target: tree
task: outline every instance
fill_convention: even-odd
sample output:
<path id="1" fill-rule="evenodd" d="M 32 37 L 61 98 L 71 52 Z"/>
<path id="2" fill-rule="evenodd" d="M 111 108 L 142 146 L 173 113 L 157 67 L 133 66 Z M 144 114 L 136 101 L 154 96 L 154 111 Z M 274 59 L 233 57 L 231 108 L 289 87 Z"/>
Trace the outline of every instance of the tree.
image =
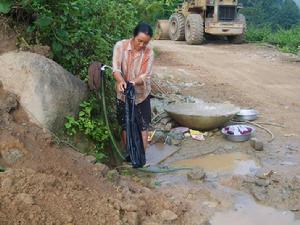
<path id="1" fill-rule="evenodd" d="M 298 7 L 294 1 L 292 0 L 285 0 L 280 10 L 276 21 L 277 21 L 278 24 L 284 28 L 287 29 L 291 28 L 292 26 L 300 22 L 300 11 Z"/>

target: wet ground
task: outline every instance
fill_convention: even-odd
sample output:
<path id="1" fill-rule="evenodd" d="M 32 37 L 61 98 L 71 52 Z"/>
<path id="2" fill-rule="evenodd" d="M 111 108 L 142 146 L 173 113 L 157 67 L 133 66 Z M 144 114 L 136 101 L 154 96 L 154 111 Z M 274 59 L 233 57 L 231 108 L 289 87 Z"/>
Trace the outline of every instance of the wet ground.
<path id="1" fill-rule="evenodd" d="M 182 42 L 154 42 L 159 52 L 159 58 L 155 67 L 155 73 L 160 85 L 169 93 L 180 93 L 186 96 L 191 96 L 202 101 L 217 103 L 232 103 L 240 107 L 251 107 L 257 109 L 260 114 L 257 122 L 270 123 L 264 126 L 274 134 L 275 139 L 270 143 L 271 136 L 266 131 L 256 127 L 255 137 L 264 144 L 263 151 L 257 151 L 251 147 L 249 142 L 236 143 L 225 140 L 218 131 L 206 137 L 204 141 L 198 141 L 187 138 L 180 144 L 180 150 L 162 162 L 161 166 L 193 168 L 165 174 L 156 174 L 152 180 L 152 186 L 179 202 L 187 202 L 189 206 L 185 215 L 183 224 L 204 225 L 300 225 L 300 169 L 299 96 L 299 76 L 295 76 L 300 66 L 282 59 L 286 56 L 274 50 L 250 45 L 235 46 L 225 45 L 182 46 Z M 238 62 L 236 66 L 230 63 Z M 281 90 L 276 92 L 274 87 Z M 271 54 L 272 60 L 268 59 Z M 276 81 L 277 85 L 271 83 Z M 155 145 L 150 148 L 155 149 Z"/>
<path id="2" fill-rule="evenodd" d="M 163 192 L 167 192 L 179 200 L 188 201 L 191 207 L 189 215 L 191 224 L 199 224 L 193 222 L 200 221 L 204 224 L 208 222 L 212 225 L 258 225 L 262 224 L 267 225 L 296 225 L 300 224 L 300 176 L 289 174 L 289 179 L 278 169 L 281 168 L 285 172 L 293 166 L 287 164 L 289 157 L 282 158 L 282 165 L 275 164 L 278 170 L 271 170 L 272 166 L 278 159 L 273 160 L 269 158 L 263 153 L 258 153 L 254 151 L 248 142 L 242 143 L 235 143 L 227 141 L 221 136 L 212 136 L 201 142 L 189 139 L 184 141 L 179 151 L 165 161 L 162 165 L 172 168 L 188 168 L 190 169 L 164 174 L 158 174 L 154 176 L 153 181 L 155 187 Z M 285 184 L 290 181 L 291 183 L 292 179 L 296 180 L 293 187 Z M 156 149 L 154 144 L 150 150 Z M 174 150 L 179 148 L 174 146 Z M 159 145 L 160 150 L 163 147 Z M 201 175 L 203 172 L 205 176 Z M 295 200 L 293 203 L 291 199 Z"/>

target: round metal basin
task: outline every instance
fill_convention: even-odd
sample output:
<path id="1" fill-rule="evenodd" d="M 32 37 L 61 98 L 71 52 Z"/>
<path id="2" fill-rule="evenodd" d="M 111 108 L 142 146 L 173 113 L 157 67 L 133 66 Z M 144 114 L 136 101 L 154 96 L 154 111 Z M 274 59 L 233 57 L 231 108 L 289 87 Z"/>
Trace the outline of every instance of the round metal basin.
<path id="1" fill-rule="evenodd" d="M 234 118 L 235 121 L 239 121 L 242 122 L 247 121 L 251 121 L 256 120 L 258 116 L 258 112 L 256 110 L 252 109 L 242 109 L 241 111 L 240 109 L 240 113 L 239 111 Z"/>
<path id="2" fill-rule="evenodd" d="M 210 130 L 221 127 L 226 123 L 231 120 L 236 113 L 241 109 L 231 104 L 207 103 L 180 103 L 178 104 L 173 104 L 166 107 L 165 110 L 170 116 L 172 118 L 178 123 L 183 126 L 193 129 L 202 130 Z"/>

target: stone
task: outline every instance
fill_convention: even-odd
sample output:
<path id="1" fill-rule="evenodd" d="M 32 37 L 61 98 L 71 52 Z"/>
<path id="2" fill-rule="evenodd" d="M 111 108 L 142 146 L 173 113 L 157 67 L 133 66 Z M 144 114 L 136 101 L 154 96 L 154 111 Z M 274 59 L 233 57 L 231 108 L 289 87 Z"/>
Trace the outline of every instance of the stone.
<path id="1" fill-rule="evenodd" d="M 141 225 L 161 225 L 161 224 L 154 222 L 145 222 Z"/>
<path id="2" fill-rule="evenodd" d="M 272 170 L 269 170 L 261 168 L 262 169 L 258 169 L 255 174 L 256 177 L 262 179 L 266 179 L 271 177 L 274 173 Z"/>
<path id="3" fill-rule="evenodd" d="M 262 187 L 266 187 L 270 185 L 270 181 L 265 179 L 257 179 L 255 182 L 256 185 Z"/>
<path id="4" fill-rule="evenodd" d="M 194 169 L 191 171 L 187 173 L 187 177 L 189 180 L 193 180 L 202 181 L 206 178 L 206 174 L 204 170 L 201 168 L 197 168 L 199 169 Z"/>
<path id="5" fill-rule="evenodd" d="M 3 190 L 8 191 L 12 188 L 13 182 L 14 181 L 10 178 L 9 177 L 5 178 L 2 180 L 1 187 Z"/>
<path id="6" fill-rule="evenodd" d="M 253 138 L 250 139 L 250 144 L 252 148 L 253 148 L 257 151 L 262 151 L 264 150 L 264 146 L 263 142 L 258 140 L 259 139 Z"/>
<path id="7" fill-rule="evenodd" d="M 165 117 L 167 118 L 163 118 L 160 122 L 161 124 L 166 125 L 172 120 L 170 117 Z"/>
<path id="8" fill-rule="evenodd" d="M 59 65 L 53 61 L 43 56 L 34 53 L 26 52 L 8 52 L 0 56 L 0 80 L 2 81 L 4 89 L 19 96 L 21 106 L 25 109 L 31 121 L 44 128 L 46 128 L 52 131 L 60 131 L 64 126 L 66 116 L 74 116 L 78 113 L 80 103 L 87 97 L 88 93 L 87 85 L 82 81 L 74 76 Z"/>
<path id="9" fill-rule="evenodd" d="M 21 193 L 17 194 L 16 198 L 24 203 L 29 205 L 33 205 L 34 203 L 33 197 L 31 195 L 24 193 Z"/>
<path id="10" fill-rule="evenodd" d="M 260 190 L 262 189 L 261 187 L 257 187 L 253 186 L 250 190 L 251 193 L 255 199 L 259 201 L 262 201 L 266 200 L 266 196 L 267 198 L 265 191 L 266 190 Z"/>
<path id="11" fill-rule="evenodd" d="M 167 131 L 171 131 L 172 127 L 172 123 L 168 123 L 165 125 L 165 129 L 163 130 Z"/>
<path id="12" fill-rule="evenodd" d="M 163 221 L 173 221 L 177 219 L 178 217 L 175 213 L 170 210 L 163 210 L 161 214 L 161 217 Z"/>
<path id="13" fill-rule="evenodd" d="M 100 163 L 96 163 L 93 168 L 93 169 L 96 173 L 96 175 L 106 176 L 109 170 L 110 170 L 109 167 L 104 164 Z"/>
<path id="14" fill-rule="evenodd" d="M 17 96 L 15 94 L 7 92 L 4 90 L 3 89 L 3 85 L 1 81 L 0 82 L 0 127 L 4 127 L 9 124 L 9 123 L 12 119 L 10 112 L 17 108 L 18 104 L 17 100 Z"/>
<path id="15" fill-rule="evenodd" d="M 118 183 L 120 180 L 120 175 L 117 170 L 109 170 L 106 176 L 108 180 L 114 183 Z"/>
<path id="16" fill-rule="evenodd" d="M 72 223 L 74 219 L 73 216 L 69 215 L 65 215 L 65 221 L 68 223 Z"/>
<path id="17" fill-rule="evenodd" d="M 168 135 L 164 132 L 159 130 L 156 130 L 154 135 L 151 141 L 152 145 L 154 143 L 164 143 L 167 136 Z"/>
<path id="18" fill-rule="evenodd" d="M 18 161 L 24 156 L 23 152 L 18 149 L 14 148 L 13 149 L 3 150 L 1 152 L 2 158 L 9 164 L 14 164 Z"/>
<path id="19" fill-rule="evenodd" d="M 90 163 L 94 164 L 98 161 L 97 160 L 94 156 L 90 155 L 89 155 L 84 158 Z"/>
<path id="20" fill-rule="evenodd" d="M 137 213 L 135 212 L 128 212 L 126 216 L 127 217 L 127 221 L 128 225 L 137 225 L 141 224 L 139 222 L 139 217 Z"/>
<path id="21" fill-rule="evenodd" d="M 122 205 L 121 203 L 121 208 L 125 211 L 132 212 L 136 212 L 138 209 L 136 205 L 124 203 Z"/>

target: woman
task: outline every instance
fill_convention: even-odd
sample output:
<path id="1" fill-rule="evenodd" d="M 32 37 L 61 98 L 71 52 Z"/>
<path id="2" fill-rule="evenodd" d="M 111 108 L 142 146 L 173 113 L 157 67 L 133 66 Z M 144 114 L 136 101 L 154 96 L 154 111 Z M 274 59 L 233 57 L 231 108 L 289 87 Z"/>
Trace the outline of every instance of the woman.
<path id="1" fill-rule="evenodd" d="M 117 110 L 118 120 L 123 129 L 122 134 L 122 141 L 125 145 L 126 135 L 125 131 L 126 127 L 124 114 L 125 112 L 125 96 L 122 94 L 126 88 L 126 82 L 129 82 L 133 84 L 135 89 L 137 109 L 139 114 L 138 121 L 140 129 L 141 128 L 144 147 L 146 149 L 148 145 L 148 130 L 151 119 L 150 95 L 151 89 L 151 78 L 154 55 L 153 51 L 149 43 L 153 35 L 153 31 L 150 25 L 144 23 L 140 23 L 135 27 L 132 39 L 123 40 L 116 43 L 113 54 L 113 74 L 116 81 L 116 88 L 118 101 L 117 104 Z"/>

